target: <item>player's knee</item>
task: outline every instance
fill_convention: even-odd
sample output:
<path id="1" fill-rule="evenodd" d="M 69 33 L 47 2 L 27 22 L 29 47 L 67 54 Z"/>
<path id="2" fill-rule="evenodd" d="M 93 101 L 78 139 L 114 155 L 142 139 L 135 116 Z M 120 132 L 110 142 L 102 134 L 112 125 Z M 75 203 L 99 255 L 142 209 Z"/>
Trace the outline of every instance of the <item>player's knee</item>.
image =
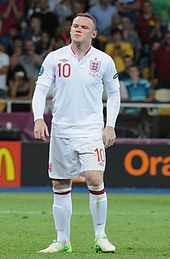
<path id="1" fill-rule="evenodd" d="M 85 174 L 86 184 L 89 186 L 97 186 L 103 183 L 103 172 L 101 171 L 94 171 L 96 172 L 92 171 L 87 171 Z"/>
<path id="2" fill-rule="evenodd" d="M 101 185 L 90 186 L 90 185 L 87 186 L 89 190 L 90 193 L 94 194 L 98 195 L 96 194 L 101 194 L 105 193 L 104 183 L 99 184 Z"/>
<path id="3" fill-rule="evenodd" d="M 62 189 L 71 187 L 71 180 L 69 179 L 57 179 L 52 181 L 53 189 Z"/>

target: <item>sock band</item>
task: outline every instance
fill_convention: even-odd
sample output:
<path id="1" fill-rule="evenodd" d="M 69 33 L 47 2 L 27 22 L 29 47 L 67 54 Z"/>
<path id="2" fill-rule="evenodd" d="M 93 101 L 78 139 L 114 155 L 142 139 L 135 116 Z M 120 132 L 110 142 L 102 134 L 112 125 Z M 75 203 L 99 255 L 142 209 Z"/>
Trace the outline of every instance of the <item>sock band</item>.
<path id="1" fill-rule="evenodd" d="M 62 193 L 58 192 L 54 192 L 54 194 L 61 195 L 65 195 L 70 193 L 71 191 L 72 190 L 65 192 Z"/>
<path id="2" fill-rule="evenodd" d="M 71 188 L 59 189 L 57 189 L 53 188 L 53 190 L 54 194 L 61 195 L 65 195 L 70 193 L 71 192 Z"/>
<path id="3" fill-rule="evenodd" d="M 103 190 L 99 191 L 95 191 L 89 190 L 91 194 L 96 195 L 100 195 L 105 193 L 106 192 L 105 187 Z"/>
<path id="4" fill-rule="evenodd" d="M 104 183 L 101 184 L 97 186 L 88 186 L 88 188 L 90 193 L 96 195 L 100 195 L 106 192 L 105 188 L 104 187 Z"/>

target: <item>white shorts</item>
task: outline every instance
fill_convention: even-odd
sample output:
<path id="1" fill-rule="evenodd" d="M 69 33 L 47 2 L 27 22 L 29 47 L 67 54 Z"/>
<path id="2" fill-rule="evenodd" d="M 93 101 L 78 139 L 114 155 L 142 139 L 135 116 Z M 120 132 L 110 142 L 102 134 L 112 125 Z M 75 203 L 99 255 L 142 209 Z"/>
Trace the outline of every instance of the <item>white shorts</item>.
<path id="1" fill-rule="evenodd" d="M 92 170 L 98 170 L 104 172 L 106 163 L 105 148 L 102 139 L 88 138 L 57 138 L 51 137 L 50 147 L 49 154 L 49 166 L 48 171 L 50 179 L 70 179 L 76 177 L 83 176 L 85 171 Z"/>

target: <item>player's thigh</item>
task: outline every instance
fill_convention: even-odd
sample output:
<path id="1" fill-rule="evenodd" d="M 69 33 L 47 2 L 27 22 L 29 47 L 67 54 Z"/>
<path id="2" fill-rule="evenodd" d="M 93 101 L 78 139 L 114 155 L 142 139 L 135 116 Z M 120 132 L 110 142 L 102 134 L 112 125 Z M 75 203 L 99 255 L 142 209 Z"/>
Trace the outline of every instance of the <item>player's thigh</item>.
<path id="1" fill-rule="evenodd" d="M 80 172 L 84 173 L 87 172 L 92 172 L 87 174 L 93 175 L 99 172 L 103 172 L 104 172 L 105 168 L 106 160 L 105 150 L 102 138 L 85 138 L 79 146 L 79 156 L 80 168 Z M 101 173 L 99 173 L 100 176 Z"/>
<path id="2" fill-rule="evenodd" d="M 76 172 L 77 164 L 77 156 L 74 150 L 73 149 L 70 139 L 61 138 L 57 138 L 51 137 L 49 155 L 49 168 L 48 173 L 49 171 L 49 177 L 53 179 L 70 179 L 74 177 L 74 173 Z"/>

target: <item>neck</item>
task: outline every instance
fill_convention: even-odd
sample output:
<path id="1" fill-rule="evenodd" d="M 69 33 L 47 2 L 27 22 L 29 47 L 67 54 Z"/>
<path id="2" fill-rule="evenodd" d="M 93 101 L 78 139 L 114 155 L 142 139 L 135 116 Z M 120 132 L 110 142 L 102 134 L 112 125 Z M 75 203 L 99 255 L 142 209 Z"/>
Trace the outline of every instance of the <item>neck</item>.
<path id="1" fill-rule="evenodd" d="M 71 48 L 75 55 L 77 55 L 77 56 L 79 60 L 83 58 L 87 53 L 90 49 L 91 48 L 91 44 L 84 45 L 80 43 L 78 43 L 73 42 L 72 41 Z"/>

